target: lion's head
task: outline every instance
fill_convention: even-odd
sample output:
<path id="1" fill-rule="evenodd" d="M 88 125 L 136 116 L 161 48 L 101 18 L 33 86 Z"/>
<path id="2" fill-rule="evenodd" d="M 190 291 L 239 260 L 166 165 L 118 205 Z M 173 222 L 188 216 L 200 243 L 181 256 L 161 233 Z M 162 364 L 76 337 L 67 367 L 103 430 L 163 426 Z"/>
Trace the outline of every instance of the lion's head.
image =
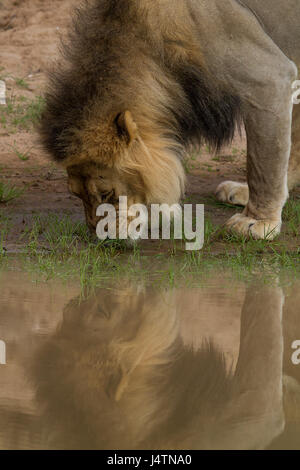
<path id="1" fill-rule="evenodd" d="M 145 125 L 141 126 L 143 130 L 137 125 L 130 111 L 125 111 L 99 124 L 93 123 L 93 119 L 88 121 L 83 129 L 73 134 L 72 145 L 70 149 L 70 154 L 63 163 L 68 172 L 68 185 L 70 192 L 80 198 L 83 202 L 87 225 L 93 231 L 95 230 L 99 219 L 96 214 L 99 205 L 105 203 L 113 204 L 118 214 L 120 196 L 127 196 L 128 206 L 138 203 L 148 205 L 154 203 L 164 203 L 171 204 L 178 203 L 183 192 L 185 175 L 182 166 L 173 149 L 168 148 L 168 140 L 152 130 L 145 131 Z"/>

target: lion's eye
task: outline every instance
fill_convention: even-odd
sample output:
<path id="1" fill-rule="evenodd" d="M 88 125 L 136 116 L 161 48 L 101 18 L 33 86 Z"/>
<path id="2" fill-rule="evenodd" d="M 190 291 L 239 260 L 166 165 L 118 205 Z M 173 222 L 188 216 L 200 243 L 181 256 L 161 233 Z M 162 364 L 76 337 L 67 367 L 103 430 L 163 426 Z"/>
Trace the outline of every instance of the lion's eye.
<path id="1" fill-rule="evenodd" d="M 110 190 L 112 191 L 107 191 L 103 193 L 102 194 L 102 198 L 103 202 L 107 202 L 113 198 L 114 196 L 114 190 Z"/>

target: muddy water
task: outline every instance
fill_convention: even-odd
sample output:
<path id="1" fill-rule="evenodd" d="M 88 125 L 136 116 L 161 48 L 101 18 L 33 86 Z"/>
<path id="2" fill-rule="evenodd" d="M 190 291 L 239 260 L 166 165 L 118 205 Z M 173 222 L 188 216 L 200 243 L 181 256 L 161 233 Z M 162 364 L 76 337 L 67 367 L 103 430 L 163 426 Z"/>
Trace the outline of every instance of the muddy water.
<path id="1" fill-rule="evenodd" d="M 124 281 L 120 287 L 98 288 L 88 298 L 82 299 L 78 285 L 56 282 L 35 284 L 27 275 L 8 272 L 0 275 L 0 449 L 55 449 L 59 448 L 136 449 L 235 449 L 300 448 L 300 363 L 300 353 L 292 349 L 293 342 L 300 339 L 300 282 L 294 281 L 283 289 L 274 284 L 227 282 L 217 276 L 208 283 L 194 288 L 162 289 Z"/>

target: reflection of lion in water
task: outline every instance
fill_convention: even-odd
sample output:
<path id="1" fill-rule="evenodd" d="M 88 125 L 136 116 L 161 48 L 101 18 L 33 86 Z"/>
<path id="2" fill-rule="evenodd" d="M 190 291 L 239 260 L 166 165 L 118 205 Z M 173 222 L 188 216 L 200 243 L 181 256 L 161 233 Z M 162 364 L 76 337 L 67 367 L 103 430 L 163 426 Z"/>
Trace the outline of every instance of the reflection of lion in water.
<path id="1" fill-rule="evenodd" d="M 83 200 L 87 222 L 93 230 L 97 224 L 96 209 L 101 202 L 111 202 L 118 208 L 119 195 L 127 195 L 130 203 L 177 203 L 183 194 L 185 183 L 181 158 L 188 145 L 206 140 L 214 147 L 219 147 L 233 136 L 236 124 L 243 120 L 247 134 L 248 152 L 247 156 L 248 186 L 228 183 L 219 188 L 217 194 L 221 200 L 245 204 L 245 211 L 228 221 L 229 227 L 246 235 L 250 232 L 255 238 L 272 237 L 280 231 L 282 208 L 287 198 L 287 175 L 291 146 L 292 110 L 292 85 L 297 77 L 296 64 L 300 64 L 300 3 L 295 0 L 214 0 L 206 1 L 184 0 L 94 0 L 78 13 L 75 29 L 66 51 L 67 65 L 55 71 L 41 127 L 45 146 L 68 171 L 70 190 Z M 289 178 L 291 187 L 300 181 L 299 158 L 299 106 L 295 106 L 292 158 Z"/>
<path id="2" fill-rule="evenodd" d="M 235 371 L 226 370 L 224 356 L 208 341 L 197 351 L 184 346 L 179 333 L 176 291 L 158 291 L 128 287 L 120 291 L 100 290 L 90 299 L 80 302 L 74 300 L 65 308 L 63 323 L 58 331 L 37 355 L 32 374 L 39 387 L 37 397 L 44 411 L 41 421 L 50 448 L 90 448 L 113 449 L 152 448 L 162 449 L 199 448 L 263 448 L 282 430 L 281 381 L 282 377 L 281 292 L 275 288 L 266 288 L 262 291 L 253 287 L 247 295 L 242 316 L 241 343 L 238 365 Z M 51 368 L 43 368 L 46 361 L 51 361 Z"/>

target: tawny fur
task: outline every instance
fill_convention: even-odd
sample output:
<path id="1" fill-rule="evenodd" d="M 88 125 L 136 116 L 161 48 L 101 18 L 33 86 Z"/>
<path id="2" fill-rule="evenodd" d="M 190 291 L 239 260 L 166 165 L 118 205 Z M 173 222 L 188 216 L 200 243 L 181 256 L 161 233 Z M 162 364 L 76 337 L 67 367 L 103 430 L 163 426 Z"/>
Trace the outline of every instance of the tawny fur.
<path id="1" fill-rule="evenodd" d="M 77 175 L 84 185 L 87 178 L 94 178 L 93 172 L 82 179 L 82 167 L 93 163 L 100 168 L 112 168 L 115 180 L 122 180 L 126 188 L 126 194 L 138 194 L 140 201 L 146 203 L 174 203 L 179 201 L 184 191 L 185 178 L 181 160 L 186 148 L 191 144 L 200 144 L 203 138 L 213 146 L 218 147 L 232 138 L 239 115 L 239 99 L 223 86 L 219 85 L 207 68 L 201 53 L 201 45 L 197 39 L 197 25 L 187 2 L 176 2 L 176 10 L 172 1 L 155 2 L 151 0 L 94 0 L 78 11 L 68 43 L 64 48 L 65 63 L 57 66 L 51 77 L 51 84 L 46 99 L 46 108 L 42 119 L 41 130 L 44 145 L 57 161 Z M 128 139 L 128 129 L 118 127 L 118 116 L 128 111 L 137 129 L 136 138 Z"/>
<path id="2" fill-rule="evenodd" d="M 185 179 L 181 161 L 186 150 L 192 145 L 199 145 L 204 140 L 214 149 L 231 140 L 237 125 L 244 121 L 247 137 L 247 175 L 249 187 L 249 198 L 245 211 L 228 222 L 228 227 L 244 235 L 262 239 L 271 230 L 272 238 L 280 232 L 282 209 L 288 197 L 287 173 L 291 147 L 291 93 L 299 62 L 300 38 L 297 18 L 300 14 L 299 2 L 292 0 L 227 0 L 209 0 L 89 0 L 78 10 L 69 40 L 64 47 L 65 63 L 56 66 L 46 100 L 46 106 L 41 125 L 41 135 L 46 149 L 68 170 L 70 188 L 83 199 L 88 225 L 94 229 L 97 224 L 96 209 L 102 201 L 116 203 L 119 194 L 127 195 L 131 202 L 176 204 L 184 193 Z M 298 129 L 295 128 L 289 177 L 291 187 L 300 181 L 298 141 Z M 282 28 L 275 27 L 279 20 Z"/>

